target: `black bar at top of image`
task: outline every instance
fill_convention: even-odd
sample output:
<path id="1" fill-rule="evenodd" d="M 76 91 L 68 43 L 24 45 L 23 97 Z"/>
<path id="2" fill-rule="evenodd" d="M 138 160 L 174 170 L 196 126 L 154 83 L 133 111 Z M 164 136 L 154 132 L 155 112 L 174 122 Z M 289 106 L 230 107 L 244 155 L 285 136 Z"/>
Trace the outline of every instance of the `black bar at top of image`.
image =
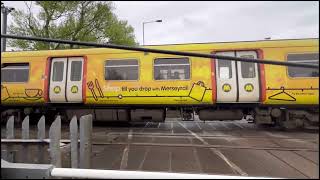
<path id="1" fill-rule="evenodd" d="M 49 42 L 67 44 L 69 44 L 87 46 L 105 48 L 120 49 L 125 50 L 138 51 L 154 53 L 167 54 L 184 56 L 199 57 L 204 58 L 219 59 L 226 60 L 239 61 L 266 64 L 285 66 L 301 67 L 305 68 L 309 68 L 318 69 L 319 65 L 301 63 L 287 62 L 281 62 L 273 60 L 252 59 L 246 58 L 234 57 L 224 56 L 212 54 L 208 54 L 194 53 L 188 52 L 174 51 L 164 50 L 154 49 L 139 47 L 133 47 L 120 45 L 106 44 L 102 44 L 90 42 L 84 42 L 65 40 L 47 38 L 33 37 L 21 36 L 15 35 L 1 34 L 1 38 L 19 39 L 24 40 L 38 41 Z"/>

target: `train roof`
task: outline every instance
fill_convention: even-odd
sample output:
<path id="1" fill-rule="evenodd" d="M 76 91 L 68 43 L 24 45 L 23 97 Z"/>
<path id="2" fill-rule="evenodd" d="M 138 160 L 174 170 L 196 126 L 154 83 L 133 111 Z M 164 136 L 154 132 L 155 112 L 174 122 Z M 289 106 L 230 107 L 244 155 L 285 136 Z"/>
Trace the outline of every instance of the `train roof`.
<path id="1" fill-rule="evenodd" d="M 152 45 L 142 46 L 140 47 L 155 49 L 159 49 L 177 51 L 211 51 L 231 49 L 244 49 L 274 48 L 295 47 L 304 46 L 308 46 L 319 47 L 319 38 L 306 38 L 304 39 L 288 39 L 270 40 L 248 41 L 219 42 L 198 43 L 176 44 Z M 138 53 L 135 51 L 121 50 L 117 49 L 105 48 L 88 48 L 84 49 L 75 49 L 53 50 L 26 51 L 17 51 L 5 52 L 1 53 L 1 57 L 6 57 L 29 56 L 48 56 L 49 53 L 51 57 L 52 56 L 77 56 L 93 54 L 100 54 L 108 52 L 112 54 L 123 53 Z"/>

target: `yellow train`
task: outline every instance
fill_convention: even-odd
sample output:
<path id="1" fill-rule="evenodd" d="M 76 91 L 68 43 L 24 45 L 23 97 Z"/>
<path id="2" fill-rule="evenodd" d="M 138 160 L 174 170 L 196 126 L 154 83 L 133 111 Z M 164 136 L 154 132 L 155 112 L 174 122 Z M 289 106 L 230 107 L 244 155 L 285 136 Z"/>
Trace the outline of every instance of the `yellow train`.
<path id="1" fill-rule="evenodd" d="M 54 109 L 69 118 L 74 114 L 93 113 L 96 120 L 115 121 L 165 121 L 167 109 L 174 109 L 180 112 L 183 119 L 192 119 L 194 114 L 198 114 L 200 120 L 232 120 L 239 119 L 249 114 L 253 116 L 256 123 L 271 124 L 277 123 L 289 127 L 313 125 L 318 123 L 319 105 L 319 70 L 315 69 L 281 66 L 213 59 L 159 54 L 101 48 L 84 49 L 13 52 L 6 52 L 1 54 L 1 94 L 2 114 L 8 114 L 8 109 L 15 109 L 24 110 L 24 114 L 37 113 L 44 113 Z M 319 39 L 297 39 L 293 40 L 275 40 L 240 42 L 232 42 L 146 46 L 146 48 L 213 54 L 229 56 L 265 59 L 313 64 L 319 64 Z"/>

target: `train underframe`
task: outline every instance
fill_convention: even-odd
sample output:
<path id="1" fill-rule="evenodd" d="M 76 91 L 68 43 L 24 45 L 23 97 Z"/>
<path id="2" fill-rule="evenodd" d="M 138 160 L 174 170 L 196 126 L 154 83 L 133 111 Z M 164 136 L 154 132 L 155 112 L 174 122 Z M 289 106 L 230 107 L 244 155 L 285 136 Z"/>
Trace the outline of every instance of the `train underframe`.
<path id="1" fill-rule="evenodd" d="M 14 115 L 16 116 L 16 121 L 21 121 L 24 117 L 28 115 L 35 118 L 40 118 L 40 116 L 45 115 L 48 122 L 55 119 L 56 115 L 60 115 L 63 121 L 69 121 L 75 114 L 78 118 L 81 116 L 87 114 L 93 114 L 94 121 L 107 122 L 128 122 L 132 123 L 139 122 L 163 122 L 168 118 L 174 118 L 178 120 L 187 121 L 201 120 L 202 121 L 221 121 L 240 120 L 245 119 L 249 122 L 253 122 L 257 125 L 261 125 L 278 126 L 285 129 L 295 129 L 299 128 L 312 129 L 319 129 L 319 107 L 292 107 L 270 106 L 242 106 L 230 104 L 226 104 L 219 106 L 206 106 L 202 107 L 196 106 L 159 106 L 146 108 L 142 106 L 130 107 L 89 107 L 79 109 L 77 106 L 69 108 L 61 106 L 51 106 L 47 107 L 43 106 L 39 107 L 29 107 L 1 108 L 1 122 L 5 122 L 9 116 Z"/>

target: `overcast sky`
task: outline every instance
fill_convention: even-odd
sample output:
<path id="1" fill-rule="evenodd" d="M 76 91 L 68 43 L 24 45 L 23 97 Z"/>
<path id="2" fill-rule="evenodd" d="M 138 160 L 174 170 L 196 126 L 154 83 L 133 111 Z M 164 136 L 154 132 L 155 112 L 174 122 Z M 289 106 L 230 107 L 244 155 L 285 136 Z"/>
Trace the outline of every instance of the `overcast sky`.
<path id="1" fill-rule="evenodd" d="M 211 1 L 187 1 L 183 2 L 179 1 L 114 1 L 115 8 L 114 12 L 120 19 L 127 20 L 130 25 L 134 27 L 136 40 L 142 45 L 143 38 L 142 31 L 142 22 L 151 21 L 160 19 L 164 22 L 145 24 L 145 44 L 153 45 L 158 44 L 195 43 L 210 42 L 233 41 L 240 41 L 261 40 L 267 37 L 273 39 L 319 38 L 319 1 L 267 2 L 253 2 L 247 1 L 243 2 Z M 26 9 L 24 2 L 16 1 L 2 1 L 6 6 L 10 6 L 22 10 Z M 9 14 L 9 25 L 12 20 Z"/>

